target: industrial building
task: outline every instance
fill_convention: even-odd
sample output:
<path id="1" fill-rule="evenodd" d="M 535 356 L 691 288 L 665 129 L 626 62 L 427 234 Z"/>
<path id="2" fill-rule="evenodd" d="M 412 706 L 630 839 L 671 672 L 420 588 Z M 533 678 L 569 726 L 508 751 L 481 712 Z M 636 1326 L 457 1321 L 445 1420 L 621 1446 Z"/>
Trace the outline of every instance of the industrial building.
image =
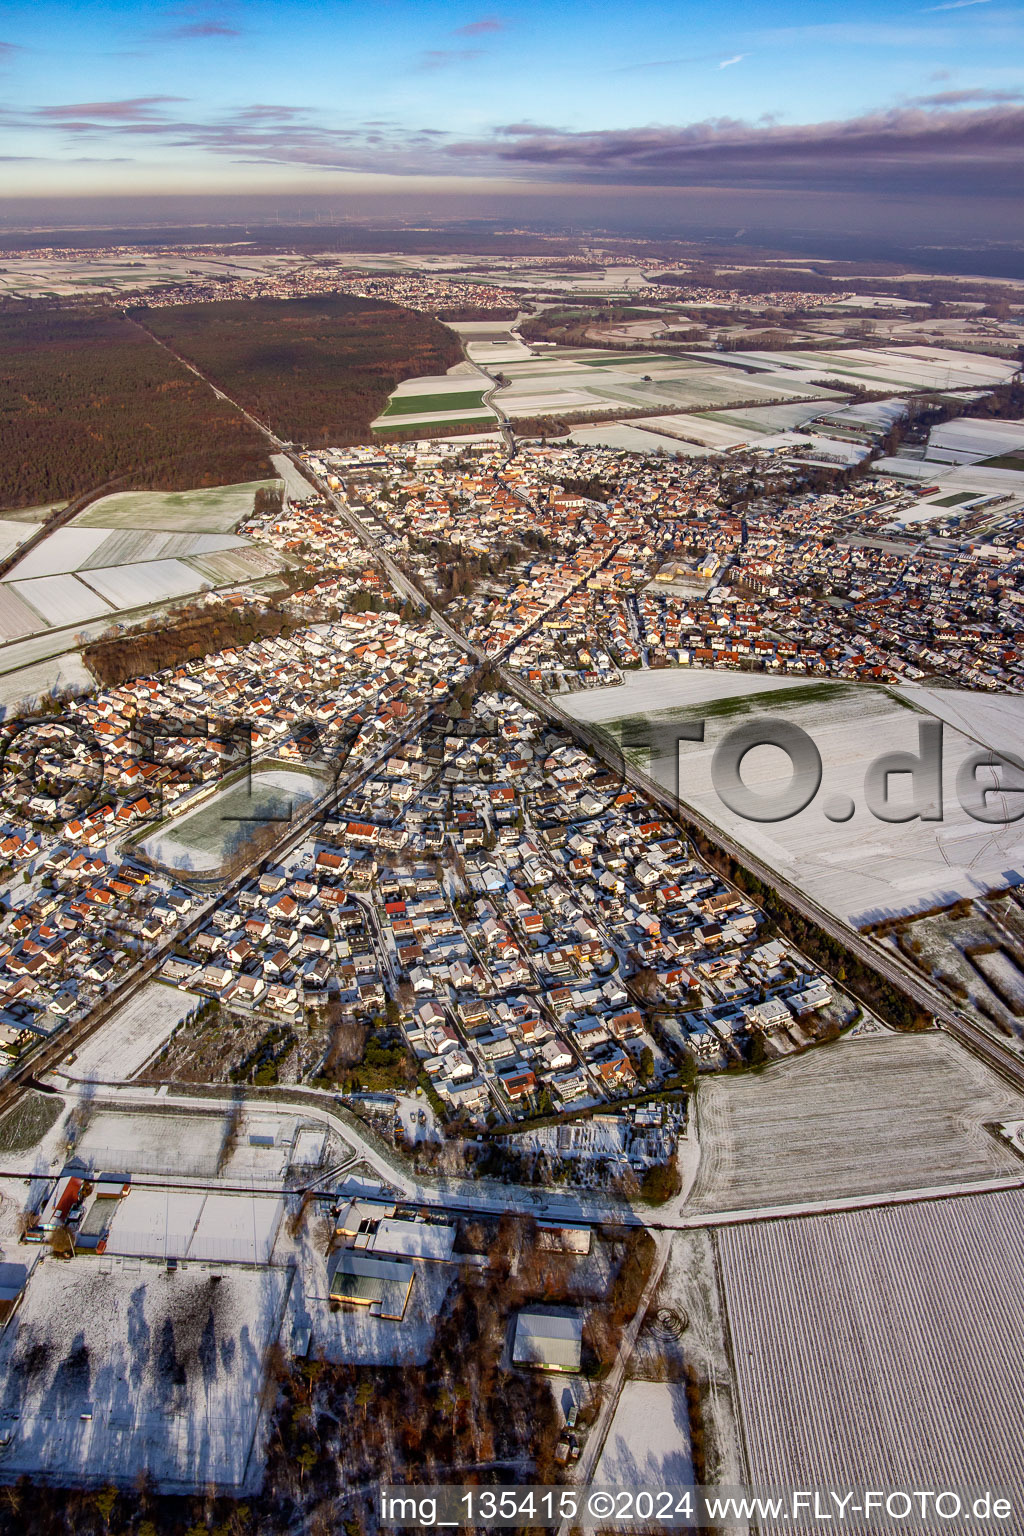
<path id="1" fill-rule="evenodd" d="M 339 1251 L 334 1257 L 330 1279 L 330 1296 L 332 1301 L 366 1308 L 375 1315 L 388 1320 L 401 1321 L 405 1314 L 415 1275 L 413 1264 L 400 1260 L 386 1260 L 348 1248 Z"/>
<path id="2" fill-rule="evenodd" d="M 571 1373 L 580 1371 L 582 1348 L 582 1316 L 578 1313 L 530 1309 L 521 1311 L 517 1318 L 512 1358 L 514 1364 L 554 1371 Z"/>

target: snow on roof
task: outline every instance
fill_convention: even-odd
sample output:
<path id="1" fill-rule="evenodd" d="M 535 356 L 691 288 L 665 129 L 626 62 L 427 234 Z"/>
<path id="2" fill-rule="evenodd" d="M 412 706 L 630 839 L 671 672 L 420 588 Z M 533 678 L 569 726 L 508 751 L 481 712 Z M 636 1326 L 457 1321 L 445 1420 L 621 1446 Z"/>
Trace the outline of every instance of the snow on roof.
<path id="1" fill-rule="evenodd" d="M 513 1356 L 515 1364 L 536 1365 L 569 1371 L 580 1370 L 582 1341 L 582 1316 L 577 1313 L 572 1314 L 536 1311 L 522 1311 L 517 1319 Z"/>

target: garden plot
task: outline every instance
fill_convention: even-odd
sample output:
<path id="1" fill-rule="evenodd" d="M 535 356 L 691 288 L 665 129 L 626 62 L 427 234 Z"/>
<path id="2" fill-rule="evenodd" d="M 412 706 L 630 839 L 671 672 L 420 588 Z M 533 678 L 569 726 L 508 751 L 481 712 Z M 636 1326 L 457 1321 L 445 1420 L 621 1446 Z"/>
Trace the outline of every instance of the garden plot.
<path id="1" fill-rule="evenodd" d="M 114 606 L 72 574 L 46 576 L 10 583 L 11 590 L 37 612 L 45 626 L 60 626 L 111 615 Z"/>
<path id="2" fill-rule="evenodd" d="M 158 982 L 152 982 L 145 986 L 78 1050 L 67 1076 L 80 1081 L 126 1081 L 142 1069 L 197 1004 L 195 996 Z"/>
<path id="3" fill-rule="evenodd" d="M 723 1309 L 711 1229 L 696 1228 L 674 1232 L 664 1271 L 639 1339 L 639 1350 L 632 1363 L 646 1375 L 678 1377 L 680 1365 L 685 1364 L 700 1393 L 703 1440 L 703 1479 L 710 1484 L 742 1484 L 745 1479 Z"/>
<path id="4" fill-rule="evenodd" d="M 947 725 L 944 732 L 943 820 L 894 823 L 875 820 L 865 805 L 864 781 L 869 765 L 886 752 L 918 752 L 918 723 L 928 712 L 909 705 L 922 699 L 922 690 L 894 693 L 867 685 L 818 682 L 801 684 L 790 678 L 788 691 L 779 690 L 770 700 L 752 689 L 748 697 L 722 697 L 713 704 L 682 706 L 643 718 L 640 713 L 607 724 L 608 733 L 624 748 L 649 748 L 652 778 L 676 795 L 685 768 L 683 801 L 702 811 L 710 820 L 832 912 L 857 926 L 884 916 L 916 910 L 1005 883 L 1007 870 L 1024 868 L 1024 824 L 985 825 L 970 818 L 956 799 L 955 786 L 959 765 L 978 749 L 975 740 Z M 710 770 L 715 749 L 734 725 L 755 716 L 781 718 L 800 727 L 813 741 L 822 763 L 822 786 L 804 810 L 786 820 L 769 823 L 749 821 L 727 808 L 714 789 Z M 743 758 L 742 778 L 749 789 L 766 796 L 779 794 L 793 777 L 790 759 L 777 747 L 757 747 Z M 678 726 L 700 720 L 706 723 L 704 743 L 677 741 Z M 890 782 L 895 805 L 909 807 L 907 775 L 898 774 Z M 824 812 L 848 809 L 852 801 L 855 813 L 846 821 L 831 821 Z"/>
<path id="5" fill-rule="evenodd" d="M 217 585 L 254 581 L 279 572 L 284 562 L 274 553 L 259 547 L 240 546 L 213 553 L 196 556 L 186 561 L 189 567 Z"/>
<path id="6" fill-rule="evenodd" d="M 704 1212 L 754 1210 L 970 1182 L 1023 1173 L 1021 1161 L 990 1134 L 985 1125 L 1024 1114 L 1024 1101 L 948 1037 L 937 1033 L 911 1036 L 881 1035 L 841 1041 L 751 1075 L 704 1079 L 699 1088 L 697 1106 L 701 1159 L 686 1210 Z"/>
<path id="7" fill-rule="evenodd" d="M 958 908 L 902 923 L 884 942 L 895 945 L 909 960 L 951 992 L 958 1006 L 985 1027 L 994 1024 L 1003 1034 L 1024 1037 L 1023 1008 L 1019 990 L 1024 979 L 1009 955 L 1002 952 L 1003 936 L 976 903 L 965 914 Z"/>
<path id="8" fill-rule="evenodd" d="M 973 962 L 1000 997 L 1004 999 L 1015 1013 L 1024 1014 L 1024 973 L 1011 955 L 1001 948 L 971 956 Z"/>
<path id="9" fill-rule="evenodd" d="M 143 1472 L 168 1491 L 202 1490 L 211 1485 L 236 1490 L 259 1471 L 253 1452 L 258 1426 L 267 1351 L 278 1335 L 290 1282 L 287 1272 L 190 1265 L 169 1277 L 162 1266 L 131 1260 L 90 1257 L 36 1266 L 15 1323 L 0 1336 L 0 1431 L 12 1438 L 3 1453 L 4 1474 L 134 1488 Z"/>
<path id="10" fill-rule="evenodd" d="M 593 1479 L 595 1484 L 609 1487 L 657 1490 L 683 1487 L 694 1482 L 686 1386 L 665 1382 L 628 1381 L 623 1387 Z"/>
<path id="11" fill-rule="evenodd" d="M 215 1176 L 227 1130 L 226 1115 L 186 1114 L 98 1109 L 91 1114 L 75 1149 L 75 1156 L 92 1174 L 109 1171 L 207 1178 Z"/>
<path id="12" fill-rule="evenodd" d="M 256 492 L 262 489 L 280 489 L 281 481 L 270 479 L 176 492 L 137 491 L 114 493 L 91 504 L 75 521 L 75 528 L 91 527 L 141 529 L 204 533 L 231 532 L 252 512 Z"/>
<path id="13" fill-rule="evenodd" d="M 1019 1385 L 1024 1376 L 1024 1343 L 1018 1323 L 1024 1303 L 1024 1191 L 1014 1190 L 962 1198 L 727 1228 L 717 1234 L 751 1485 L 798 1488 L 1019 1488 L 1024 1472 L 1024 1413 Z M 820 1532 L 822 1523 L 797 1519 L 761 1530 Z M 883 1536 L 912 1527 L 903 1519 L 878 1524 Z"/>

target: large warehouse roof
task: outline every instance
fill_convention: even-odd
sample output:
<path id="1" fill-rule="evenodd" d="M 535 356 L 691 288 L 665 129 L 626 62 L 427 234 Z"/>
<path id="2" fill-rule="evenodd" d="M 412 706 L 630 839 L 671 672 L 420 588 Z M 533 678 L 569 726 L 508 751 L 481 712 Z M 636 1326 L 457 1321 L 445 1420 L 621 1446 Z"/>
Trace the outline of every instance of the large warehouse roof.
<path id="1" fill-rule="evenodd" d="M 513 1363 L 523 1365 L 531 1365 L 570 1372 L 580 1370 L 582 1343 L 582 1317 L 578 1314 L 532 1311 L 523 1311 L 518 1315 L 513 1352 Z"/>

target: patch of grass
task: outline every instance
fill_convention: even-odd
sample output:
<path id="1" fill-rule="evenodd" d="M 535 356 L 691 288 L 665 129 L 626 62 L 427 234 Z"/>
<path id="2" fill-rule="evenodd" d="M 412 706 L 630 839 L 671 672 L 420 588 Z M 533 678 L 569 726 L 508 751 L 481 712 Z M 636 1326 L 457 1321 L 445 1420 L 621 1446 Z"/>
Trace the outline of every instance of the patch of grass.
<path id="1" fill-rule="evenodd" d="M 431 411 L 461 410 L 482 407 L 484 390 L 480 389 L 466 391 L 425 395 L 407 395 L 391 398 L 383 415 L 388 416 L 422 414 Z"/>
<path id="2" fill-rule="evenodd" d="M 1024 453 L 1012 451 L 1011 452 L 991 457 L 981 461 L 981 467 L 986 467 L 1012 470 L 1024 473 Z"/>
<path id="3" fill-rule="evenodd" d="M 64 1100 L 58 1096 L 29 1091 L 0 1121 L 0 1153 L 15 1153 L 27 1151 L 38 1144 L 59 1119 L 65 1108 Z"/>

